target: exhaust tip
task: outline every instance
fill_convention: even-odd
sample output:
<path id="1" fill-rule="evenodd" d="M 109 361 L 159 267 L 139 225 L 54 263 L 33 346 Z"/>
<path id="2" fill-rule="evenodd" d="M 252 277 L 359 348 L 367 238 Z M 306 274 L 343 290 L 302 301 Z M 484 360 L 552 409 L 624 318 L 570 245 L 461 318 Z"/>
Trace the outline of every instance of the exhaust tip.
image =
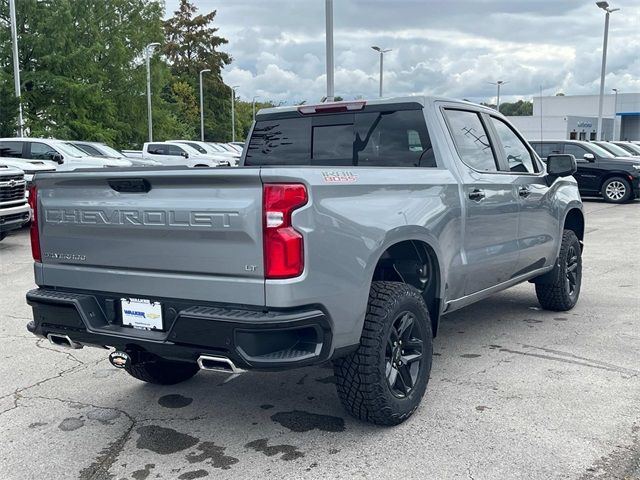
<path id="1" fill-rule="evenodd" d="M 226 357 L 207 355 L 202 355 L 196 360 L 201 370 L 215 371 L 236 375 L 246 372 L 242 369 L 237 367 L 230 359 Z"/>
<path id="2" fill-rule="evenodd" d="M 83 345 L 70 339 L 67 335 L 53 334 L 51 333 L 47 335 L 47 339 L 51 342 L 50 343 L 56 346 L 73 349 L 79 349 L 83 348 Z"/>

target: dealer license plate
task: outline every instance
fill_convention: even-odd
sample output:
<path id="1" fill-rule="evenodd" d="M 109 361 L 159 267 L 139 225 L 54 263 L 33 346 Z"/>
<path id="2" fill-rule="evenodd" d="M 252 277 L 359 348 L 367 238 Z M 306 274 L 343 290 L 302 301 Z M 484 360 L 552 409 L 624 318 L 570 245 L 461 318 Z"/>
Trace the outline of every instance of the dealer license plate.
<path id="1" fill-rule="evenodd" d="M 122 298 L 121 303 L 122 325 L 129 326 L 140 329 L 151 330 L 163 330 L 162 307 L 160 302 L 153 302 L 147 299 L 127 298 Z"/>

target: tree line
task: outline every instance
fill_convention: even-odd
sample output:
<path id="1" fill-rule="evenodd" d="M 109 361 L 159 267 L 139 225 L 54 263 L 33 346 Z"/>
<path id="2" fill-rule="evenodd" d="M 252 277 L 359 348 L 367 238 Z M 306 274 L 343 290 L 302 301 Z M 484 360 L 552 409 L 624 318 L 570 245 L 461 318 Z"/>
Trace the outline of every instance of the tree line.
<path id="1" fill-rule="evenodd" d="M 122 148 L 139 147 L 147 138 L 145 46 L 155 41 L 161 44 L 151 60 L 151 77 L 154 138 L 160 140 L 177 138 L 196 139 L 200 134 L 199 97 L 199 71 L 210 69 L 204 76 L 205 139 L 211 141 L 231 141 L 231 89 L 222 81 L 221 70 L 234 60 L 223 49 L 228 40 L 219 35 L 215 24 L 216 10 L 202 14 L 189 0 L 181 0 L 177 10 L 166 21 L 163 2 L 146 0 L 18 0 L 16 5 L 24 126 L 30 136 L 101 141 Z M 18 104 L 14 91 L 8 0 L 0 0 L 0 136 L 13 136 L 16 132 Z M 236 99 L 236 136 L 243 140 L 252 122 L 251 103 Z M 256 108 L 272 105 L 268 102 L 260 102 Z"/>

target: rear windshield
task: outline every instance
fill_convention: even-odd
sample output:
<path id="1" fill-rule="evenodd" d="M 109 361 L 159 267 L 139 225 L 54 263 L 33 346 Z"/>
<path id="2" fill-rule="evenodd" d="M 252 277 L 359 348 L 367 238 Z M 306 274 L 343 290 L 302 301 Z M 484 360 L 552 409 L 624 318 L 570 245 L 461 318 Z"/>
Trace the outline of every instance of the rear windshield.
<path id="1" fill-rule="evenodd" d="M 245 165 L 250 166 L 377 166 L 410 167 L 436 167 L 436 162 L 423 114 L 422 109 L 415 109 L 334 114 L 324 115 L 297 116 L 290 118 L 258 119 L 248 144 Z"/>

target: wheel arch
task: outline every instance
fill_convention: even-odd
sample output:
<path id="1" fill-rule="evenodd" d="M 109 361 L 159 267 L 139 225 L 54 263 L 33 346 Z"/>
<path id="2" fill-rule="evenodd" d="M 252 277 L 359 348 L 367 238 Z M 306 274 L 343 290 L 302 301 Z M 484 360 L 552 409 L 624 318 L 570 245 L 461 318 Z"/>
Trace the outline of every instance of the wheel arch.
<path id="1" fill-rule="evenodd" d="M 441 310 L 443 270 L 439 250 L 434 243 L 416 236 L 411 236 L 403 238 L 396 238 L 386 243 L 377 256 L 377 260 L 372 272 L 371 281 L 397 281 L 411 285 L 421 291 L 430 314 L 433 336 L 437 334 Z"/>
<path id="2" fill-rule="evenodd" d="M 582 247 L 584 238 L 585 226 L 584 214 L 583 214 L 582 210 L 576 207 L 574 207 L 569 209 L 565 215 L 563 223 L 563 230 L 567 230 L 566 229 L 574 231 L 580 242 Z"/>

